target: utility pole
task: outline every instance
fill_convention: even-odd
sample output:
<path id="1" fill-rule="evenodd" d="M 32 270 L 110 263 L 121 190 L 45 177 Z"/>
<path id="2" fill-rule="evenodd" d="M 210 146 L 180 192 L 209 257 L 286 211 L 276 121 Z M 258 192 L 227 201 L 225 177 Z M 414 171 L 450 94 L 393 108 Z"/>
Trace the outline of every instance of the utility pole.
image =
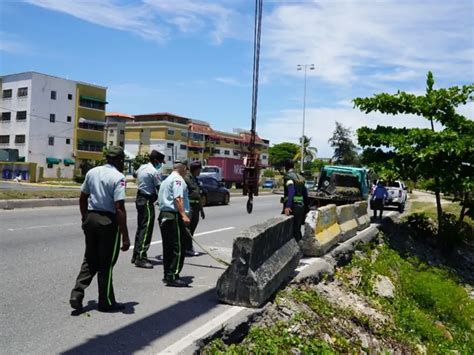
<path id="1" fill-rule="evenodd" d="M 310 71 L 315 69 L 315 68 L 314 64 L 303 64 L 297 66 L 297 70 L 302 70 L 304 67 L 304 85 L 303 106 L 303 114 L 302 127 L 301 148 L 301 156 L 300 171 L 303 172 L 304 162 L 304 146 L 305 124 L 305 117 L 306 95 L 306 91 L 307 71 L 308 67 Z"/>

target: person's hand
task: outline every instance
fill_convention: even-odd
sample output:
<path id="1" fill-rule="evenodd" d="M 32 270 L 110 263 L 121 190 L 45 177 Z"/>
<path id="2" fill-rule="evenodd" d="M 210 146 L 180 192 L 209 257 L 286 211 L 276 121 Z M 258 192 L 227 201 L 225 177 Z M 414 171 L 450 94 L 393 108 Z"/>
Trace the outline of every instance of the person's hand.
<path id="1" fill-rule="evenodd" d="M 121 250 L 123 251 L 127 251 L 130 247 L 130 241 L 128 237 L 123 237 L 122 240 L 122 245 Z"/>
<path id="2" fill-rule="evenodd" d="M 188 216 L 187 215 L 183 215 L 185 216 L 182 216 L 183 222 L 185 225 L 189 225 L 190 224 L 190 220 Z"/>
<path id="3" fill-rule="evenodd" d="M 200 213 L 201 215 L 201 217 L 204 221 L 205 217 L 205 214 L 203 209 L 201 209 Z"/>
<path id="4" fill-rule="evenodd" d="M 287 217 L 288 216 L 292 213 L 292 210 L 291 209 L 287 207 L 287 208 L 284 209 L 284 213 Z"/>

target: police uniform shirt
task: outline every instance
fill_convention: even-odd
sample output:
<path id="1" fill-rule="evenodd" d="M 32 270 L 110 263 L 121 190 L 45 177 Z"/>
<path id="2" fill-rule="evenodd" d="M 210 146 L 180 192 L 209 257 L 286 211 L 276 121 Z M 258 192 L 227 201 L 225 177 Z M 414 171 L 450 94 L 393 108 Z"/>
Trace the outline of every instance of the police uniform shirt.
<path id="1" fill-rule="evenodd" d="M 188 195 L 187 186 L 183 178 L 174 170 L 162 183 L 160 187 L 158 199 L 159 207 L 160 211 L 169 212 L 178 212 L 177 208 L 175 204 L 174 200 L 179 197 L 183 198 L 185 212 L 189 212 L 189 200 Z"/>
<path id="2" fill-rule="evenodd" d="M 125 176 L 121 173 L 113 166 L 108 164 L 102 166 L 96 167 L 90 170 L 86 175 L 84 182 L 81 187 L 81 192 L 90 195 L 88 201 L 88 210 L 103 211 L 114 213 L 116 212 L 114 202 L 122 200 L 125 200 L 125 186 L 126 188 Z"/>
<path id="3" fill-rule="evenodd" d="M 151 162 L 143 165 L 137 170 L 138 190 L 147 195 L 151 195 L 156 194 L 156 188 L 160 185 L 161 181 L 161 175 Z"/>

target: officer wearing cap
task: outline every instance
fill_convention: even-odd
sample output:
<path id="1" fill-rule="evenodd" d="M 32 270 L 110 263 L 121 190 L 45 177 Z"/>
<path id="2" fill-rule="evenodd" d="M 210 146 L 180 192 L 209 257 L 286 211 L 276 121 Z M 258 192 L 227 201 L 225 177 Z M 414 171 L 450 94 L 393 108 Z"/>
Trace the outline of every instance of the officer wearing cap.
<path id="1" fill-rule="evenodd" d="M 155 212 L 154 203 L 157 201 L 159 185 L 161 184 L 161 176 L 160 172 L 165 156 L 156 150 L 152 150 L 149 156 L 149 163 L 141 165 L 137 172 L 137 194 L 135 203 L 137 211 L 137 227 L 133 255 L 131 261 L 138 267 L 152 269 L 153 265 L 149 260 L 147 256 L 147 252 L 149 248 L 154 228 Z"/>
<path id="2" fill-rule="evenodd" d="M 124 162 L 124 153 L 122 148 L 117 146 L 111 146 L 106 154 L 107 164 L 91 169 L 86 175 L 81 191 L 79 203 L 86 246 L 84 259 L 74 288 L 71 293 L 70 302 L 71 307 L 76 310 L 81 310 L 85 290 L 90 284 L 93 278 L 97 273 L 98 285 L 98 309 L 102 312 L 112 312 L 119 311 L 125 308 L 121 303 L 116 303 L 112 281 L 112 270 L 118 258 L 120 243 L 120 234 L 122 234 L 122 251 L 127 251 L 130 247 L 125 206 L 125 177 L 122 173 Z"/>
<path id="3" fill-rule="evenodd" d="M 186 232 L 186 227 L 191 222 L 186 213 L 189 211 L 189 204 L 187 188 L 184 178 L 186 171 L 186 162 L 178 160 L 174 162 L 173 171 L 161 184 L 158 196 L 158 200 L 160 212 L 158 219 L 162 236 L 164 277 L 163 280 L 167 286 L 180 287 L 185 287 L 189 285 L 181 279 L 179 274 L 183 266 L 185 255 L 184 247 Z"/>
<path id="4" fill-rule="evenodd" d="M 202 166 L 199 161 L 195 161 L 190 164 L 190 168 L 185 177 L 185 181 L 188 188 L 188 192 L 190 205 L 189 218 L 190 218 L 189 233 L 186 234 L 185 241 L 185 248 L 186 256 L 197 256 L 200 254 L 194 250 L 193 245 L 192 238 L 197 227 L 199 220 L 199 213 L 202 219 L 205 219 L 205 215 L 201 203 L 201 190 L 199 184 L 199 182 L 197 178 L 200 174 Z"/>
<path id="5" fill-rule="evenodd" d="M 308 204 L 308 194 L 304 182 L 304 178 L 294 170 L 294 160 L 288 159 L 285 163 L 286 174 L 284 178 L 284 201 L 283 212 L 286 216 L 293 215 L 294 217 L 294 236 L 297 242 L 302 239 L 301 226 L 304 224 L 306 211 Z"/>

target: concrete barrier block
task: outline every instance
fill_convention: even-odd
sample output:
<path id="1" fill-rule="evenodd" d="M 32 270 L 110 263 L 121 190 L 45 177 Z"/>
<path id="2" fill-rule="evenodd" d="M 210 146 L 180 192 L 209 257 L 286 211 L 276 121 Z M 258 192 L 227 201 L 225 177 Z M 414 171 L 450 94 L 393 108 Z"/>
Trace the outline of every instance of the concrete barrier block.
<path id="1" fill-rule="evenodd" d="M 357 219 L 358 227 L 358 231 L 364 230 L 370 226 L 370 218 L 368 214 L 368 205 L 367 201 L 358 201 L 360 202 L 355 202 L 354 207 Z"/>
<path id="2" fill-rule="evenodd" d="M 355 212 L 355 208 L 353 204 L 347 205 L 337 206 L 336 210 L 337 214 L 337 220 L 342 232 L 341 236 L 340 241 L 345 241 L 355 236 L 357 232 L 358 228 L 357 218 Z"/>
<path id="3" fill-rule="evenodd" d="M 279 217 L 268 220 L 264 223 L 253 226 L 241 232 L 234 241 L 231 265 L 226 270 L 217 281 L 217 294 L 220 301 L 230 304 L 251 307 L 260 307 L 269 299 L 292 274 L 298 265 L 301 255 L 299 247 L 293 236 L 293 217 Z"/>
<path id="4" fill-rule="evenodd" d="M 300 246 L 304 256 L 320 256 L 324 254 L 336 244 L 338 243 L 341 235 L 341 229 L 337 222 L 337 216 L 336 205 L 331 204 L 309 212 L 306 217 L 303 237 L 300 242 Z"/>

